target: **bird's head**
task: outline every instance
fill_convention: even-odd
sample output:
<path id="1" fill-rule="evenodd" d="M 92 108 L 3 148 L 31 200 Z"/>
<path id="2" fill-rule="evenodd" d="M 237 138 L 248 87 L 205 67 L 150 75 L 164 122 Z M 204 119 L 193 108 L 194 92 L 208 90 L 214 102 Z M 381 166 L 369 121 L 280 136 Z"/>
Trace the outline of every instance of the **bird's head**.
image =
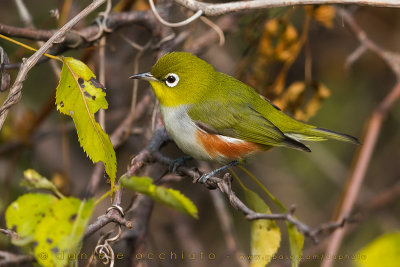
<path id="1" fill-rule="evenodd" d="M 163 55 L 152 68 L 151 72 L 136 74 L 130 77 L 132 79 L 141 79 L 149 81 L 161 105 L 171 107 L 178 106 L 184 104 L 192 104 L 200 102 L 203 99 L 213 90 L 213 86 L 211 86 L 215 78 L 215 70 L 211 65 L 197 57 L 189 53 L 183 52 L 174 52 Z"/>

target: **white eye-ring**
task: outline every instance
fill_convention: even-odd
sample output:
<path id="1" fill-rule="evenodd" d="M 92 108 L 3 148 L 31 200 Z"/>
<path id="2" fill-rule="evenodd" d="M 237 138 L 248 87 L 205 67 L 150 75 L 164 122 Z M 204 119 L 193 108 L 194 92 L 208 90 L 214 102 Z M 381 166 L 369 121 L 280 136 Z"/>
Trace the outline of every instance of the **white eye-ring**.
<path id="1" fill-rule="evenodd" d="M 178 84 L 179 80 L 179 76 L 176 74 L 174 73 L 170 73 L 165 76 L 165 81 L 166 85 L 170 87 L 174 87 Z"/>

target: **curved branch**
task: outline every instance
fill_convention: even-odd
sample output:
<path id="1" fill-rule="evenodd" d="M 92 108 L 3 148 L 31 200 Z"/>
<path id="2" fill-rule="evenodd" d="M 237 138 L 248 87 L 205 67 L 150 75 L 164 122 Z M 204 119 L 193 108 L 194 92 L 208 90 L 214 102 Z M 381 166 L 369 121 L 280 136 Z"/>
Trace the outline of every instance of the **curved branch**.
<path id="1" fill-rule="evenodd" d="M 281 7 L 288 6 L 301 5 L 324 4 L 350 4 L 365 5 L 381 7 L 400 7 L 400 2 L 396 0 L 344 0 L 282 0 L 263 0 L 243 1 L 223 3 L 219 3 L 217 4 L 200 2 L 195 0 L 174 0 L 179 4 L 193 11 L 203 11 L 203 15 L 210 16 L 216 16 L 224 14 L 246 10 Z"/>

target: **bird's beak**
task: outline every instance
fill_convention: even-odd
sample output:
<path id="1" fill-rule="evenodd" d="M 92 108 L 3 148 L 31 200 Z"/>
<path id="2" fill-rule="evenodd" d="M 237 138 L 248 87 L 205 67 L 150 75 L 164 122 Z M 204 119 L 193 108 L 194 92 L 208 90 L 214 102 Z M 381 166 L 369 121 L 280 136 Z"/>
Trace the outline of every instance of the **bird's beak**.
<path id="1" fill-rule="evenodd" d="M 158 79 L 153 76 L 150 72 L 146 72 L 148 73 L 143 73 L 135 74 L 129 77 L 131 79 L 140 79 L 150 81 L 159 81 Z"/>

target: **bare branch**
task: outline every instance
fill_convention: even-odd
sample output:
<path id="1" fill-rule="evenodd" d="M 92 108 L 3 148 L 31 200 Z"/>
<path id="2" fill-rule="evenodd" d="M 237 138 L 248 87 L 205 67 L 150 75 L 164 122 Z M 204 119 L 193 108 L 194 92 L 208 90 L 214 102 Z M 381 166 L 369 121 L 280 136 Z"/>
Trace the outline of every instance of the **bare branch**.
<path id="1" fill-rule="evenodd" d="M 92 234 L 106 225 L 112 222 L 117 223 L 124 226 L 129 229 L 133 227 L 133 224 L 125 219 L 121 217 L 121 216 L 117 211 L 113 210 L 111 210 L 111 211 L 104 215 L 102 215 L 96 219 L 96 221 L 89 225 L 86 229 L 85 236 L 84 234 L 84 239 L 85 239 L 92 235 Z"/>
<path id="2" fill-rule="evenodd" d="M 157 27 L 156 21 L 151 11 L 132 11 L 128 12 L 112 13 L 108 15 L 106 22 L 107 22 L 107 28 L 111 29 L 115 31 L 122 27 L 130 25 L 134 23 L 144 26 L 150 30 L 155 31 Z M 99 36 L 101 30 L 97 24 L 93 24 L 78 31 L 69 31 L 61 38 L 57 41 L 57 45 L 69 48 L 79 48 L 86 47 L 101 38 L 105 34 L 104 30 Z M 45 30 L 26 28 L 22 28 L 6 25 L 0 23 L 0 33 L 4 34 L 11 37 L 19 37 L 39 41 L 46 41 L 58 31 L 54 30 Z M 66 49 L 58 49 L 62 51 Z M 93 37 L 97 36 L 97 38 Z"/>
<path id="3" fill-rule="evenodd" d="M 55 33 L 41 48 L 30 57 L 24 61 L 22 65 L 15 81 L 13 85 L 10 90 L 9 94 L 7 98 L 2 105 L 0 109 L 0 131 L 8 114 L 9 109 L 21 99 L 21 92 L 23 83 L 27 75 L 30 70 L 36 63 L 43 54 L 56 42 L 61 38 L 77 23 L 102 4 L 103 4 L 105 0 L 95 0 L 90 4 Z"/>
<path id="4" fill-rule="evenodd" d="M 158 21 L 164 25 L 168 27 L 181 27 L 189 24 L 199 18 L 203 13 L 203 11 L 202 10 L 198 10 L 195 14 L 183 21 L 175 23 L 171 23 L 164 20 L 159 14 L 154 4 L 154 2 L 153 0 L 149 0 L 150 7 Z"/>
<path id="5" fill-rule="evenodd" d="M 246 10 L 281 7 L 287 6 L 302 5 L 332 4 L 350 4 L 365 5 L 381 7 L 400 7 L 400 2 L 396 0 L 340 0 L 272 0 L 261 0 L 243 1 L 223 3 L 219 3 L 217 4 L 201 2 L 194 0 L 174 0 L 179 4 L 195 12 L 200 10 L 203 11 L 203 15 L 210 16 L 216 16 L 224 14 Z"/>
<path id="6" fill-rule="evenodd" d="M 4 251 L 0 251 L 0 266 L 13 266 L 21 264 L 30 262 L 35 261 L 35 258 L 31 255 L 19 255 Z"/>

